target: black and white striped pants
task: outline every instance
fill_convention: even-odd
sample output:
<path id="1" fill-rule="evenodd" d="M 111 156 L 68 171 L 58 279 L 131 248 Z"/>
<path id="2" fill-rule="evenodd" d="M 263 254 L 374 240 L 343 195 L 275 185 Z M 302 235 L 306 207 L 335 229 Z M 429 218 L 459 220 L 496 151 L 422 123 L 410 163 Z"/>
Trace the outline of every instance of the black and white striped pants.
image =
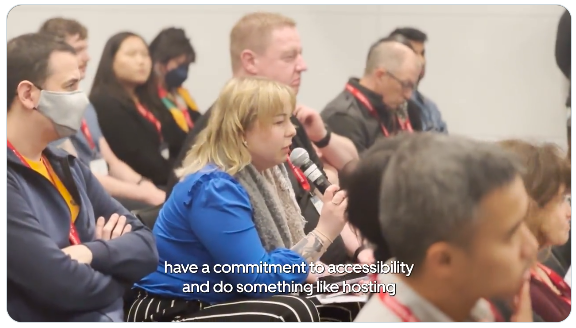
<path id="1" fill-rule="evenodd" d="M 200 301 L 188 301 L 180 299 L 172 299 L 156 296 L 141 290 L 136 290 L 135 299 L 126 310 L 126 322 L 155 322 L 168 321 L 191 322 L 319 322 L 323 321 L 340 322 L 352 322 L 362 307 L 364 303 L 321 304 L 313 297 L 306 297 L 286 295 L 279 295 L 264 299 L 250 299 L 234 301 L 211 305 Z"/>

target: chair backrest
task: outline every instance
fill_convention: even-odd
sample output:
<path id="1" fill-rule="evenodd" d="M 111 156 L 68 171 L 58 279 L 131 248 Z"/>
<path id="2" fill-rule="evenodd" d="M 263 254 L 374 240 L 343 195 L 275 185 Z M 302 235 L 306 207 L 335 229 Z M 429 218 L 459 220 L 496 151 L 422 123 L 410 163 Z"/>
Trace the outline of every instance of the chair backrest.
<path id="1" fill-rule="evenodd" d="M 153 229 L 154 225 L 156 221 L 160 211 L 162 208 L 163 204 L 157 206 L 145 208 L 143 209 L 133 210 L 132 213 L 145 225 L 150 229 Z"/>
<path id="2" fill-rule="evenodd" d="M 563 278 L 566 274 L 569 267 L 558 257 L 556 253 L 552 250 L 542 262 L 543 264 L 555 272 Z"/>

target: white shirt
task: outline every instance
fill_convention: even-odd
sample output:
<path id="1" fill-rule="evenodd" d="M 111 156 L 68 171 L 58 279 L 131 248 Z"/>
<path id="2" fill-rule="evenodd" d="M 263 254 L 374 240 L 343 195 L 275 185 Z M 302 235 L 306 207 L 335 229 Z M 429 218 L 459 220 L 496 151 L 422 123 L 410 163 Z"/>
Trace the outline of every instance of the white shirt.
<path id="1" fill-rule="evenodd" d="M 422 322 L 453 322 L 448 316 L 427 300 L 422 297 L 400 279 L 399 275 L 393 274 L 380 274 L 378 277 L 378 283 L 396 283 L 396 295 L 392 296 L 403 305 L 409 308 L 415 317 Z M 402 322 L 401 318 L 394 312 L 384 305 L 377 294 L 374 294 L 364 306 L 354 321 L 355 322 Z M 484 321 L 492 322 L 496 321 L 489 302 L 481 298 L 476 304 L 472 310 L 469 317 L 469 322 Z"/>

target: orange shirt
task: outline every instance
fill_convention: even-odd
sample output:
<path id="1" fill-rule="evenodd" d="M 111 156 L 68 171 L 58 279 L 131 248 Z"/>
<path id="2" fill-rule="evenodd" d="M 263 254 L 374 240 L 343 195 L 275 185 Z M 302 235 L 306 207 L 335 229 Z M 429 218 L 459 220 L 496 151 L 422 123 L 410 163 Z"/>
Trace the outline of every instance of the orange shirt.
<path id="1" fill-rule="evenodd" d="M 64 185 L 53 170 L 49 162 L 43 157 L 42 157 L 40 161 L 35 161 L 25 158 L 26 162 L 28 163 L 31 168 L 42 175 L 52 183 L 59 192 L 65 201 L 69 208 L 71 215 L 71 219 L 74 223 L 79 213 L 79 207 L 74 201 L 71 195 Z"/>

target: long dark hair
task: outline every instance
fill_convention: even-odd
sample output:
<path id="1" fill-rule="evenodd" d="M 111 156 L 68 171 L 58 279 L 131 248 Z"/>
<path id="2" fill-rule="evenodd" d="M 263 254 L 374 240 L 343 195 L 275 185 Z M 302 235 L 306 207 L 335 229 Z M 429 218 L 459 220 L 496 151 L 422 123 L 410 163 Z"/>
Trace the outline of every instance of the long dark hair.
<path id="1" fill-rule="evenodd" d="M 131 32 L 120 32 L 111 37 L 107 42 L 104 48 L 93 83 L 90 94 L 90 99 L 106 94 L 113 97 L 129 106 L 134 106 L 133 101 L 114 73 L 113 66 L 114 59 L 120 47 L 124 40 L 130 37 L 138 37 L 146 44 L 145 40 L 140 36 Z M 135 93 L 141 103 L 149 110 L 158 116 L 162 114 L 163 105 L 158 96 L 153 74 L 151 73 L 146 82 L 136 87 Z"/>

